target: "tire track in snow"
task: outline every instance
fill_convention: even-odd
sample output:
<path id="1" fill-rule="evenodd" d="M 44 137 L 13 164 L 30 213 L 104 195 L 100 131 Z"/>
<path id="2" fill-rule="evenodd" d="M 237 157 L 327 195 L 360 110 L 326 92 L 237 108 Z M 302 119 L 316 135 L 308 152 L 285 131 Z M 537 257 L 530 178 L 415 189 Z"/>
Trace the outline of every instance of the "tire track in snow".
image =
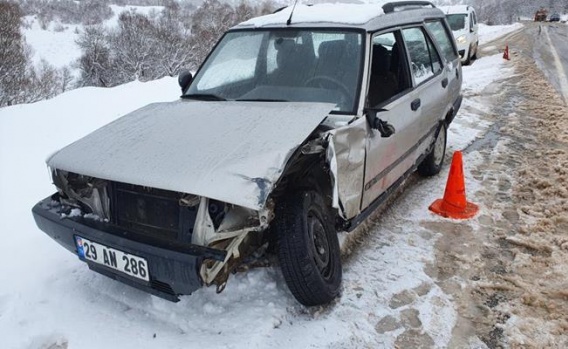
<path id="1" fill-rule="evenodd" d="M 560 91 L 565 103 L 568 104 L 568 78 L 565 71 L 561 60 L 553 44 L 548 31 L 548 27 L 544 26 L 543 31 L 547 39 L 549 46 L 548 46 L 552 54 L 554 61 L 555 66 L 557 71 L 559 75 L 558 78 L 560 86 Z"/>

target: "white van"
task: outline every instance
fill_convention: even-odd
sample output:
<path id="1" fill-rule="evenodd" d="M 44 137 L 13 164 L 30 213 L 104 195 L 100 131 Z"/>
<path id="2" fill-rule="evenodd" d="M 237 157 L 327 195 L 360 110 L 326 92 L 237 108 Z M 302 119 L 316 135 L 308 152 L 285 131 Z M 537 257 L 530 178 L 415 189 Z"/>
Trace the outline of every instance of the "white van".
<path id="1" fill-rule="evenodd" d="M 464 65 L 470 65 L 471 59 L 475 59 L 477 55 L 478 43 L 478 26 L 476 14 L 474 9 L 472 6 L 464 5 L 458 5 L 454 6 L 440 7 L 440 8 L 446 15 L 447 20 L 455 38 L 461 60 Z"/>

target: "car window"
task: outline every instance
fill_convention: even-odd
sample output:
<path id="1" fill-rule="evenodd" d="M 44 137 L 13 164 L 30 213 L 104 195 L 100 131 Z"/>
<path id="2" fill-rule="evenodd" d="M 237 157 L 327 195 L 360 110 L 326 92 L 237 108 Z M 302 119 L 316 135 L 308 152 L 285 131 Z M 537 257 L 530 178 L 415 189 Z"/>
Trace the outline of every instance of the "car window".
<path id="1" fill-rule="evenodd" d="M 465 29 L 467 14 L 450 14 L 446 16 L 446 17 L 452 31 L 458 31 L 464 29 Z"/>
<path id="2" fill-rule="evenodd" d="M 214 98 L 226 100 L 248 100 L 306 102 L 322 102 L 335 104 L 334 112 L 345 113 L 352 113 L 356 111 L 361 76 L 364 48 L 362 32 L 342 29 L 285 29 L 252 30 L 229 31 L 223 38 L 200 68 L 185 94 L 185 98 Z"/>
<path id="3" fill-rule="evenodd" d="M 443 55 L 448 61 L 452 61 L 457 59 L 458 55 L 453 44 L 453 37 L 446 28 L 441 20 L 435 21 L 427 22 L 426 26 L 431 33 L 434 38 L 437 42 L 441 50 Z"/>
<path id="4" fill-rule="evenodd" d="M 417 85 L 435 75 L 441 68 L 440 60 L 434 46 L 421 28 L 409 28 L 401 30 L 408 50 L 411 66 L 411 71 L 416 84 Z"/>
<path id="5" fill-rule="evenodd" d="M 406 56 L 400 54 L 403 47 L 400 42 L 400 33 L 397 31 L 375 35 L 372 39 L 371 62 L 369 84 L 367 99 L 369 106 L 374 107 L 390 99 L 405 90 L 411 86 L 406 67 L 406 61 L 400 58 Z"/>
<path id="6" fill-rule="evenodd" d="M 469 19 L 469 26 L 470 30 L 473 30 L 474 24 L 473 20 L 473 16 L 470 12 Z"/>
<path id="7" fill-rule="evenodd" d="M 259 52 L 262 35 L 256 35 L 252 33 L 248 33 L 229 41 L 222 42 L 222 46 L 218 48 L 218 55 L 219 59 L 216 59 L 208 70 L 206 70 L 197 86 L 200 89 L 210 89 L 233 82 L 249 79 L 254 76 Z"/>
<path id="8" fill-rule="evenodd" d="M 477 23 L 476 13 L 474 12 L 472 12 L 473 20 L 474 24 L 478 24 Z"/>

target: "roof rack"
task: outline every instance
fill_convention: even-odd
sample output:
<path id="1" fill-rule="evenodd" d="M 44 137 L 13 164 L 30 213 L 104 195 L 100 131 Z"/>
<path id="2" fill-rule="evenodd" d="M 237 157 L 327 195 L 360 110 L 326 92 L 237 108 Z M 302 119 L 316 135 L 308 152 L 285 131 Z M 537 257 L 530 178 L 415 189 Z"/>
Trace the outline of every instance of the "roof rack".
<path id="1" fill-rule="evenodd" d="M 433 8 L 437 7 L 434 4 L 428 1 L 399 1 L 395 2 L 386 3 L 383 7 L 382 6 L 384 13 L 390 13 L 394 12 L 398 9 L 400 10 L 413 9 L 420 8 L 428 6 Z"/>

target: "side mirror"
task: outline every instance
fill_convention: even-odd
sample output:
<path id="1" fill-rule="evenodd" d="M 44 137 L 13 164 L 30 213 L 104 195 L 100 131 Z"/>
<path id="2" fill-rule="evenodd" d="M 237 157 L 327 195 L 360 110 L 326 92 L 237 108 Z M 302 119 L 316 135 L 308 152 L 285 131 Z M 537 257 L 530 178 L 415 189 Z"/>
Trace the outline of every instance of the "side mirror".
<path id="1" fill-rule="evenodd" d="M 387 138 L 391 136 L 396 132 L 394 126 L 385 121 L 384 121 L 377 117 L 378 112 L 388 111 L 384 109 L 375 109 L 369 108 L 365 110 L 366 118 L 371 128 L 377 130 L 380 134 L 382 138 Z"/>
<path id="2" fill-rule="evenodd" d="M 178 81 L 180 88 L 181 86 L 182 93 L 184 93 L 193 79 L 193 76 L 191 72 L 187 70 L 182 70 L 178 76 Z"/>

